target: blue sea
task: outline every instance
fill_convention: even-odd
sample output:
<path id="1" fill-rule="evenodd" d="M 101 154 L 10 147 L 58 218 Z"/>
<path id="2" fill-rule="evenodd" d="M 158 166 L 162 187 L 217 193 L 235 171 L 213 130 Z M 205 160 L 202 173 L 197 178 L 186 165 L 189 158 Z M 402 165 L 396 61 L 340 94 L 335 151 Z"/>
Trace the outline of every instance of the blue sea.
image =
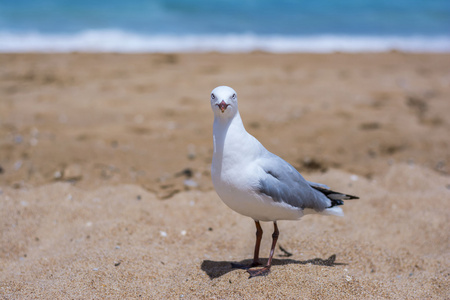
<path id="1" fill-rule="evenodd" d="M 258 50 L 273 52 L 331 52 L 335 51 L 352 52 L 371 51 L 375 52 L 395 50 L 411 52 L 450 52 L 450 0 L 249 0 L 108 0 L 0 0 L 0 52 L 24 52 L 39 51 L 46 52 L 91 51 L 110 52 L 202 52 L 209 51 L 232 52 L 245 52 Z"/>

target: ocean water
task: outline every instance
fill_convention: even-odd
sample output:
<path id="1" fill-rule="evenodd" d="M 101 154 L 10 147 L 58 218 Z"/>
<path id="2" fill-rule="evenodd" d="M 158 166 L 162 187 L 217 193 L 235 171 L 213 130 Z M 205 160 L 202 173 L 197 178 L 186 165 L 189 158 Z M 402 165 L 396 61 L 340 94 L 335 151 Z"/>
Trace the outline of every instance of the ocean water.
<path id="1" fill-rule="evenodd" d="M 311 1 L 301 0 L 143 0 L 111 0 L 107 1 L 93 0 L 2 0 L 0 4 L 0 52 L 57 51 L 175 52 L 219 51 L 224 52 L 242 52 L 258 50 L 276 52 L 388 51 L 395 50 L 417 52 L 450 52 L 450 0 L 342 0 L 338 1 L 320 0 Z"/>

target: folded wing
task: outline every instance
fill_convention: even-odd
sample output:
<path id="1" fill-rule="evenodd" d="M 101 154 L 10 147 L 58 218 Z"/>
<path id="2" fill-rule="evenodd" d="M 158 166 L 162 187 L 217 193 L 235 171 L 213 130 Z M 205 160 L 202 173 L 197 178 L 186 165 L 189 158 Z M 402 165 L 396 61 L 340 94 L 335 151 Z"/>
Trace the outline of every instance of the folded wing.
<path id="1" fill-rule="evenodd" d="M 322 184 L 306 181 L 300 173 L 295 168 L 285 161 L 272 153 L 268 153 L 268 155 L 261 159 L 260 164 L 264 172 L 262 174 L 259 180 L 258 192 L 270 197 L 277 202 L 282 202 L 301 209 L 312 209 L 317 212 L 321 212 L 332 207 L 343 204 L 343 200 L 358 199 L 358 197 L 333 191 L 327 186 Z"/>

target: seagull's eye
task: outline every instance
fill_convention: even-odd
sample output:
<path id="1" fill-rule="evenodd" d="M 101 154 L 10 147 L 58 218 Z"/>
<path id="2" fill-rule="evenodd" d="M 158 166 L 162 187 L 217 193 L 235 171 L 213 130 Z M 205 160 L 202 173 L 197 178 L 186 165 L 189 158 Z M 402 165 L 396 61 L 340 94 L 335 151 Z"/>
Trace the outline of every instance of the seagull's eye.
<path id="1" fill-rule="evenodd" d="M 236 99 L 236 94 L 233 94 L 232 97 L 232 99 Z"/>
<path id="2" fill-rule="evenodd" d="M 211 94 L 211 99 L 215 100 L 214 99 L 216 98 L 214 94 Z"/>

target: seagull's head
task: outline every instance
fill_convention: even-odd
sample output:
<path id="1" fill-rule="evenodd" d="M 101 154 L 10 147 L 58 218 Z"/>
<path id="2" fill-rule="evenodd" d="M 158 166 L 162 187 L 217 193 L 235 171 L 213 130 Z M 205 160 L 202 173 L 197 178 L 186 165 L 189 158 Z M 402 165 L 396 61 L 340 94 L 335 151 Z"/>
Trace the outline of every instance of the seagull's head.
<path id="1" fill-rule="evenodd" d="M 236 92 L 232 88 L 225 86 L 219 86 L 214 89 L 211 93 L 211 99 L 210 97 L 211 105 L 212 109 L 215 115 L 231 117 L 238 111 L 237 98 Z"/>

